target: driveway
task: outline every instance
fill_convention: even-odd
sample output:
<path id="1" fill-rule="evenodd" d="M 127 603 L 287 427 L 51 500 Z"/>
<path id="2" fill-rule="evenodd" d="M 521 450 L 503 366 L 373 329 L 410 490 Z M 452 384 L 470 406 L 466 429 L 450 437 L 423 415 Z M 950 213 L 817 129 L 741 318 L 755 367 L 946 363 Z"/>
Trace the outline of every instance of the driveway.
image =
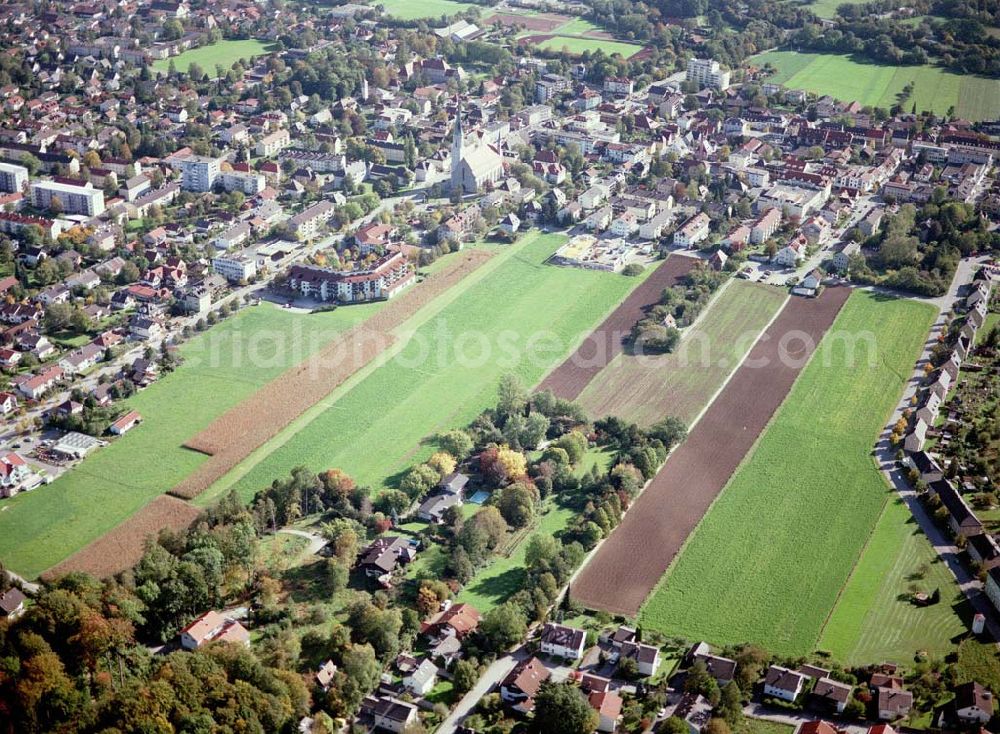
<path id="1" fill-rule="evenodd" d="M 473 688 L 459 701 L 450 713 L 436 730 L 436 734 L 454 734 L 457 727 L 472 711 L 481 699 L 500 683 L 519 661 L 530 656 L 521 646 L 515 651 L 500 658 L 490 665 Z"/>
<path id="2" fill-rule="evenodd" d="M 303 552 L 304 555 L 316 555 L 328 542 L 322 535 L 298 529 L 285 527 L 278 530 L 277 533 L 292 535 L 304 538 L 308 540 L 309 544 Z"/>

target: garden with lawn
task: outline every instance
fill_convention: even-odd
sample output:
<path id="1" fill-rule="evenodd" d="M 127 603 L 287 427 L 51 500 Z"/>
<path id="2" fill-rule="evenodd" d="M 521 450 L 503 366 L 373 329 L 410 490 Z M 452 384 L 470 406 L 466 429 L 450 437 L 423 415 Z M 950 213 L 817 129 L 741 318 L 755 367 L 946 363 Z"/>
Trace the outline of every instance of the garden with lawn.
<path id="1" fill-rule="evenodd" d="M 823 627 L 885 506 L 888 490 L 871 457 L 872 448 L 902 391 L 931 325 L 935 310 L 927 305 L 857 291 L 853 293 L 755 447 L 697 527 L 677 559 L 642 608 L 640 624 L 664 633 L 721 644 L 751 641 L 782 654 L 805 654 L 815 649 Z"/>
<path id="2" fill-rule="evenodd" d="M 288 367 L 301 361 L 348 328 L 381 308 L 381 304 L 364 305 L 311 315 L 287 311 L 267 303 L 247 308 L 180 346 L 181 365 L 123 403 L 122 407 L 138 411 L 144 420 L 140 426 L 95 452 L 50 485 L 7 499 L 0 515 L 0 556 L 11 569 L 31 579 L 119 524 L 195 469 L 205 456 L 182 448 L 180 444 L 210 423 L 218 415 L 240 402 Z"/>
<path id="3" fill-rule="evenodd" d="M 959 75 L 933 65 L 913 66 L 895 66 L 867 62 L 844 55 L 795 52 L 784 50 L 764 53 L 750 58 L 749 63 L 759 67 L 769 63 L 777 72 L 763 79 L 767 83 L 779 84 L 792 89 L 801 89 L 821 95 L 829 95 L 845 102 L 857 101 L 861 104 L 889 108 L 898 102 L 898 96 L 907 84 L 913 81 L 914 91 L 903 105 L 908 113 L 914 103 L 918 111 L 928 110 L 944 115 L 952 106 L 959 117 L 971 120 L 993 119 L 1000 115 L 1000 80 L 967 75 Z"/>
<path id="4" fill-rule="evenodd" d="M 495 400 L 497 386 L 503 373 L 514 373 L 525 385 L 532 385 L 557 364 L 645 277 L 629 278 L 619 274 L 558 267 L 544 263 L 566 239 L 563 235 L 532 232 L 501 252 L 443 297 L 452 299 L 438 313 L 416 326 L 411 321 L 395 350 L 386 353 L 386 359 L 361 370 L 306 415 L 260 449 L 204 495 L 206 501 L 233 485 L 246 500 L 276 477 L 286 476 L 297 465 L 318 471 L 332 467 L 342 468 L 360 483 L 379 488 L 393 486 L 400 473 L 434 453 L 427 440 L 438 432 L 468 423 Z"/>

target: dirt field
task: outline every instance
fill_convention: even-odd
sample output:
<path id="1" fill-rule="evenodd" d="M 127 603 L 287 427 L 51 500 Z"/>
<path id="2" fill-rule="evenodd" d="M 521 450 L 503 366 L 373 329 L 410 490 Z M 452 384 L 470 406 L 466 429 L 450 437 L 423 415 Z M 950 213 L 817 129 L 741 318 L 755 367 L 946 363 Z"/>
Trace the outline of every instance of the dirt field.
<path id="1" fill-rule="evenodd" d="M 812 351 L 833 322 L 851 290 L 834 287 L 815 300 L 794 299 L 789 301 L 703 416 L 626 515 L 621 525 L 612 533 L 573 583 L 573 599 L 587 607 L 634 617 L 643 602 L 749 450 L 787 394 Z"/>
<path id="2" fill-rule="evenodd" d="M 572 17 L 552 14 L 543 14 L 531 16 L 508 13 L 498 13 L 490 16 L 481 23 L 482 28 L 488 27 L 498 22 L 505 26 L 523 28 L 527 30 L 549 32 L 573 20 Z"/>
<path id="3" fill-rule="evenodd" d="M 669 257 L 611 313 L 599 327 L 592 332 L 568 358 L 545 377 L 538 389 L 550 389 L 559 397 L 570 400 L 575 400 L 592 379 L 623 350 L 623 340 L 648 308 L 658 303 L 662 290 L 679 282 L 697 261 L 693 258 L 675 254 Z"/>
<path id="4" fill-rule="evenodd" d="M 188 527 L 200 515 L 200 510 L 176 498 L 163 495 L 158 497 L 116 528 L 88 545 L 62 562 L 44 572 L 42 579 L 58 576 L 71 572 L 84 572 L 100 578 L 111 576 L 134 566 L 142 557 L 147 536 L 156 535 L 163 529 L 179 530 Z"/>
<path id="5" fill-rule="evenodd" d="M 292 368 L 219 417 L 206 428 L 183 444 L 188 448 L 211 456 L 194 473 L 170 490 L 170 494 L 186 499 L 195 497 L 227 473 L 237 464 L 392 345 L 396 339 L 390 332 L 402 324 L 412 315 L 487 261 L 493 253 L 483 250 L 473 250 L 459 254 L 448 267 L 427 278 L 424 282 L 405 291 L 364 323 L 347 331 L 337 340 L 304 362 Z"/>

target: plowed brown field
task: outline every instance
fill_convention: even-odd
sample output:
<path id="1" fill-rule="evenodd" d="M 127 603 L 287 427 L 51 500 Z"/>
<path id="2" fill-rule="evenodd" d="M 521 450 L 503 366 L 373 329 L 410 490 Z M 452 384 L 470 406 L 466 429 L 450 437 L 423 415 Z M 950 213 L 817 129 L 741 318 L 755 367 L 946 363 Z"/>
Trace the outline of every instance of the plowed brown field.
<path id="1" fill-rule="evenodd" d="M 498 22 L 505 26 L 512 27 L 518 27 L 533 31 L 551 31 L 573 20 L 570 16 L 547 14 L 542 14 L 531 16 L 509 13 L 496 13 L 485 19 L 482 23 L 482 27 L 488 27 Z"/>
<path id="2" fill-rule="evenodd" d="M 809 356 L 836 317 L 851 291 L 846 288 L 831 288 L 814 300 L 793 299 L 789 301 L 690 433 L 686 441 L 678 447 L 624 517 L 623 522 L 602 545 L 572 584 L 573 599 L 586 607 L 631 616 L 636 615 L 643 602 L 759 436 L 787 394 Z"/>
<path id="3" fill-rule="evenodd" d="M 149 536 L 155 536 L 163 529 L 178 530 L 189 527 L 200 514 L 200 510 L 181 500 L 161 494 L 127 520 L 60 563 L 44 572 L 42 579 L 51 578 L 71 572 L 84 572 L 99 578 L 111 576 L 132 567 L 142 558 L 146 540 Z"/>
<path id="4" fill-rule="evenodd" d="M 184 444 L 188 448 L 211 456 L 198 469 L 170 490 L 170 494 L 187 499 L 195 497 L 231 470 L 237 464 L 392 345 L 396 339 L 390 332 L 401 325 L 412 315 L 482 265 L 492 256 L 492 251 L 472 250 L 456 255 L 453 263 L 395 298 L 371 318 L 351 329 L 318 353 L 268 383 L 247 399 L 229 410 Z"/>
<path id="5" fill-rule="evenodd" d="M 623 340 L 648 308 L 658 303 L 663 290 L 678 283 L 699 260 L 693 258 L 675 254 L 670 256 L 609 315 L 579 346 L 566 360 L 546 376 L 539 386 L 540 390 L 549 389 L 560 398 L 575 400 L 592 379 L 623 350 Z"/>

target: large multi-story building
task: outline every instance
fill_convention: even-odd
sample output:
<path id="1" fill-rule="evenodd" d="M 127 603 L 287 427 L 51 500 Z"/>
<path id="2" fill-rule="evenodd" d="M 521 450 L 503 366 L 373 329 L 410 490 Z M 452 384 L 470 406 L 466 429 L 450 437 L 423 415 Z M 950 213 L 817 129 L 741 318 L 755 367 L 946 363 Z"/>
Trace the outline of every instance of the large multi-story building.
<path id="1" fill-rule="evenodd" d="M 259 156 L 269 157 L 274 155 L 290 144 L 290 136 L 288 130 L 284 129 L 280 129 L 263 137 L 257 144 L 255 148 L 255 153 Z"/>
<path id="2" fill-rule="evenodd" d="M 686 80 L 697 84 L 699 89 L 709 87 L 722 91 L 726 90 L 730 85 L 730 72 L 722 69 L 717 61 L 710 59 L 689 58 L 687 66 Z"/>
<path id="3" fill-rule="evenodd" d="M 179 161 L 179 165 L 182 175 L 182 189 L 187 191 L 202 192 L 207 192 L 211 191 L 221 171 L 221 159 L 204 156 L 190 156 Z"/>
<path id="4" fill-rule="evenodd" d="M 18 165 L 6 163 L 0 163 L 0 190 L 8 192 L 21 192 L 27 183 L 29 178 L 29 173 L 27 168 Z"/>
<path id="5" fill-rule="evenodd" d="M 247 281 L 257 274 L 257 267 L 256 260 L 241 253 L 224 254 L 212 259 L 212 266 L 214 271 L 231 282 Z"/>
<path id="6" fill-rule="evenodd" d="M 54 202 L 58 201 L 63 213 L 91 216 L 97 216 L 104 212 L 105 206 L 103 191 L 95 188 L 89 181 L 84 183 L 70 183 L 62 181 L 36 181 L 31 186 L 31 195 L 32 205 L 38 209 L 51 209 Z"/>
<path id="7" fill-rule="evenodd" d="M 369 269 L 344 272 L 310 266 L 296 265 L 291 268 L 288 275 L 288 286 L 305 296 L 325 301 L 334 301 L 350 303 L 387 299 L 415 281 L 415 274 L 406 258 L 399 251 L 377 260 Z"/>

